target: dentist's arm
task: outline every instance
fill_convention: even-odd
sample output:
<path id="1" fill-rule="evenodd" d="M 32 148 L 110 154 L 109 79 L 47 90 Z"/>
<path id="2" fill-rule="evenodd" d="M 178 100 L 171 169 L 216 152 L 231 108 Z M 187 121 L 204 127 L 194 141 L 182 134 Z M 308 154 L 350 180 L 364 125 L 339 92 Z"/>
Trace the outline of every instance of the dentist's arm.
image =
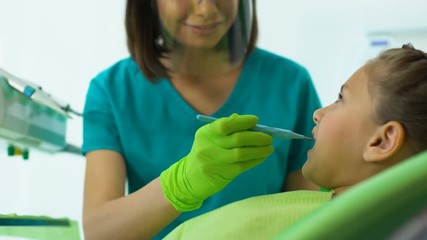
<path id="1" fill-rule="evenodd" d="M 124 159 L 117 152 L 97 150 L 87 154 L 87 162 L 85 186 L 84 215 L 84 230 L 86 239 L 150 239 L 184 211 L 189 211 L 199 208 L 204 200 L 222 189 L 238 175 L 262 162 L 273 152 L 272 137 L 264 133 L 247 130 L 253 127 L 258 121 L 257 116 L 247 115 L 240 116 L 236 114 L 203 126 L 197 131 L 191 151 L 188 155 L 164 171 L 161 176 L 139 190 L 127 196 L 124 196 L 126 175 Z"/>
<path id="2" fill-rule="evenodd" d="M 181 214 L 173 208 L 163 195 L 158 178 L 154 180 L 139 190 L 127 196 L 124 195 L 125 191 L 126 171 L 123 157 L 117 152 L 105 150 L 92 151 L 86 155 L 87 159 L 84 194 L 83 223 L 85 240 L 98 239 L 150 239 L 177 217 Z"/>

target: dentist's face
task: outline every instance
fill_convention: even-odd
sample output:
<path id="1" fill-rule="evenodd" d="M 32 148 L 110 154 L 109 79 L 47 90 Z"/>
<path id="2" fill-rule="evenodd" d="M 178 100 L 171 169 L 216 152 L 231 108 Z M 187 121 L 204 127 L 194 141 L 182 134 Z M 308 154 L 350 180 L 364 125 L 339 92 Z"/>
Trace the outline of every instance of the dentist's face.
<path id="1" fill-rule="evenodd" d="M 308 159 L 302 170 L 305 177 L 320 186 L 329 189 L 334 189 L 353 185 L 367 177 L 364 171 L 363 151 L 370 138 L 375 131 L 376 125 L 374 121 L 374 103 L 368 92 L 368 78 L 363 66 L 353 74 L 347 82 L 343 85 L 338 98 L 336 102 L 328 106 L 315 111 L 313 118 L 316 126 L 313 130 L 313 135 L 316 141 L 314 146 L 308 153 Z"/>
<path id="2" fill-rule="evenodd" d="M 215 46 L 227 32 L 236 18 L 239 0 L 157 0 L 158 10 L 161 21 L 168 34 L 172 36 L 178 43 L 186 47 L 199 48 L 211 48 Z"/>

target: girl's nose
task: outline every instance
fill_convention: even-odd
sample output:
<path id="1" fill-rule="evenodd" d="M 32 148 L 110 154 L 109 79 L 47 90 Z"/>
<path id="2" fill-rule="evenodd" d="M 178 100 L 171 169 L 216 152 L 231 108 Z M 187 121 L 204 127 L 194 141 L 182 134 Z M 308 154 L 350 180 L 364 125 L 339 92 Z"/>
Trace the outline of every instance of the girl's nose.
<path id="1" fill-rule="evenodd" d="M 320 122 L 322 117 L 323 117 L 323 108 L 320 108 L 316 110 L 313 114 L 313 120 L 316 124 L 320 124 L 318 123 Z"/>

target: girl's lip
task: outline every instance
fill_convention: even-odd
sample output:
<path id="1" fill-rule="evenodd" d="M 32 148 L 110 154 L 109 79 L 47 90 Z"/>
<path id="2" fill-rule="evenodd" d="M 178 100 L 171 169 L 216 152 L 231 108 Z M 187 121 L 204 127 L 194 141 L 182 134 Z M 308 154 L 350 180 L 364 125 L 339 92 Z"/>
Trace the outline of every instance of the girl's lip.
<path id="1" fill-rule="evenodd" d="M 315 128 L 313 128 L 311 134 L 312 132 L 312 137 L 315 141 L 316 139 L 316 137 Z"/>

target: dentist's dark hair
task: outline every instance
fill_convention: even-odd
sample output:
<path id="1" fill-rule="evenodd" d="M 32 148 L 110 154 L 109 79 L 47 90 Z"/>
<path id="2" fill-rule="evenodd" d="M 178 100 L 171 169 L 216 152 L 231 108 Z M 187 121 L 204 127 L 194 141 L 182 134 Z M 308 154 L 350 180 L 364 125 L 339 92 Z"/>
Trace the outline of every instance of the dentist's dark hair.
<path id="1" fill-rule="evenodd" d="M 367 63 L 367 71 L 369 79 L 369 90 L 372 97 L 378 100 L 375 111 L 377 119 L 381 124 L 390 121 L 396 121 L 402 124 L 414 153 L 417 153 L 427 149 L 427 54 L 420 50 L 416 49 L 410 44 L 406 44 L 401 48 L 391 48 L 380 53 L 378 57 Z"/>
<path id="2" fill-rule="evenodd" d="M 167 54 L 169 50 L 165 47 L 155 43 L 157 38 L 161 35 L 161 32 L 156 0 L 127 0 L 125 15 L 125 26 L 127 34 L 127 45 L 131 56 L 136 62 L 143 73 L 150 81 L 155 82 L 157 78 L 169 78 L 168 69 L 159 60 Z M 246 54 L 250 53 L 254 49 L 258 35 L 258 30 L 256 10 L 256 0 L 239 0 L 239 5 L 243 1 L 252 1 L 253 6 L 252 13 L 253 18 L 251 34 Z"/>

